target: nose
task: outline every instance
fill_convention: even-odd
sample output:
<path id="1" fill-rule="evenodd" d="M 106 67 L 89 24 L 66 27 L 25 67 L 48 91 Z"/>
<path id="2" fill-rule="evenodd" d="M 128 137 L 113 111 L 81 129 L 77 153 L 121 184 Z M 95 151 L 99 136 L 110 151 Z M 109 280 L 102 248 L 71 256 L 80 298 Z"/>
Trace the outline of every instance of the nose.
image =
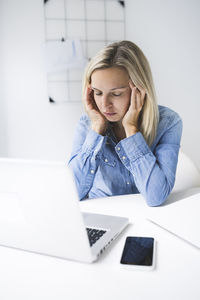
<path id="1" fill-rule="evenodd" d="M 112 106 L 112 101 L 109 96 L 110 95 L 103 95 L 102 98 L 102 107 L 105 108 L 103 109 L 108 108 Z"/>

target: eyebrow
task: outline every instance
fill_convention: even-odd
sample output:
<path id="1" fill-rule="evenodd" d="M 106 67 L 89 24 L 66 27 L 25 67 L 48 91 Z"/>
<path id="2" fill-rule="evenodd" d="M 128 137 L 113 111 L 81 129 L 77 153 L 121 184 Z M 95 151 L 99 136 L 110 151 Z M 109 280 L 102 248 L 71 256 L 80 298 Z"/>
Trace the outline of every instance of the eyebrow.
<path id="1" fill-rule="evenodd" d="M 128 86 L 124 86 L 120 87 L 113 88 L 110 90 L 114 90 L 123 89 L 127 87 Z M 100 91 L 100 90 L 94 87 L 92 87 L 92 89 Z"/>

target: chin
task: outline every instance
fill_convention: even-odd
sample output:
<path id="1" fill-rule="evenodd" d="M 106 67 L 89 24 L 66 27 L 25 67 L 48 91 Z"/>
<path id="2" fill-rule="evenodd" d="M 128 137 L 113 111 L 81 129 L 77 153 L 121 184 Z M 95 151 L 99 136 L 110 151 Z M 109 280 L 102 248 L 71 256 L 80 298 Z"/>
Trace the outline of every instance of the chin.
<path id="1" fill-rule="evenodd" d="M 107 115 L 106 119 L 111 122 L 117 122 L 121 120 L 119 117 L 115 116 L 108 117 Z"/>

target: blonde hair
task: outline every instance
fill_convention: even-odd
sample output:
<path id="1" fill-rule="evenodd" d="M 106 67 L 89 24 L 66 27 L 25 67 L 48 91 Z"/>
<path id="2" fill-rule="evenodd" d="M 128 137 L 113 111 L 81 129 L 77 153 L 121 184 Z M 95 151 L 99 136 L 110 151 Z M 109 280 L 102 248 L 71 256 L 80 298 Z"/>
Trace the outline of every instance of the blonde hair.
<path id="1" fill-rule="evenodd" d="M 145 101 L 138 120 L 139 125 L 139 129 L 143 135 L 148 145 L 151 145 L 155 138 L 159 119 L 159 115 L 158 108 L 152 75 L 150 67 L 148 61 L 143 53 L 139 47 L 132 42 L 128 41 L 121 41 L 110 44 L 97 53 L 91 60 L 87 66 L 83 78 L 83 93 L 87 85 L 91 83 L 91 77 L 93 72 L 98 69 L 103 69 L 107 68 L 116 67 L 124 68 L 127 72 L 131 80 L 136 87 L 144 89 L 145 93 Z"/>

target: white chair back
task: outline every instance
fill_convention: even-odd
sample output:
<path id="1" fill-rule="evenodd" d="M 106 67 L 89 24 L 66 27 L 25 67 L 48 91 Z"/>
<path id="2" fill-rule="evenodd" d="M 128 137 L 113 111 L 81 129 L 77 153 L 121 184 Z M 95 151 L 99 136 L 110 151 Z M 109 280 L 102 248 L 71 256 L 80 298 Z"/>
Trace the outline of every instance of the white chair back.
<path id="1" fill-rule="evenodd" d="M 193 162 L 186 154 L 181 151 L 179 153 L 179 157 L 178 161 L 176 177 L 175 186 L 174 184 L 173 192 L 176 191 L 176 192 L 185 190 L 196 187 L 200 187 L 200 172 Z"/>

